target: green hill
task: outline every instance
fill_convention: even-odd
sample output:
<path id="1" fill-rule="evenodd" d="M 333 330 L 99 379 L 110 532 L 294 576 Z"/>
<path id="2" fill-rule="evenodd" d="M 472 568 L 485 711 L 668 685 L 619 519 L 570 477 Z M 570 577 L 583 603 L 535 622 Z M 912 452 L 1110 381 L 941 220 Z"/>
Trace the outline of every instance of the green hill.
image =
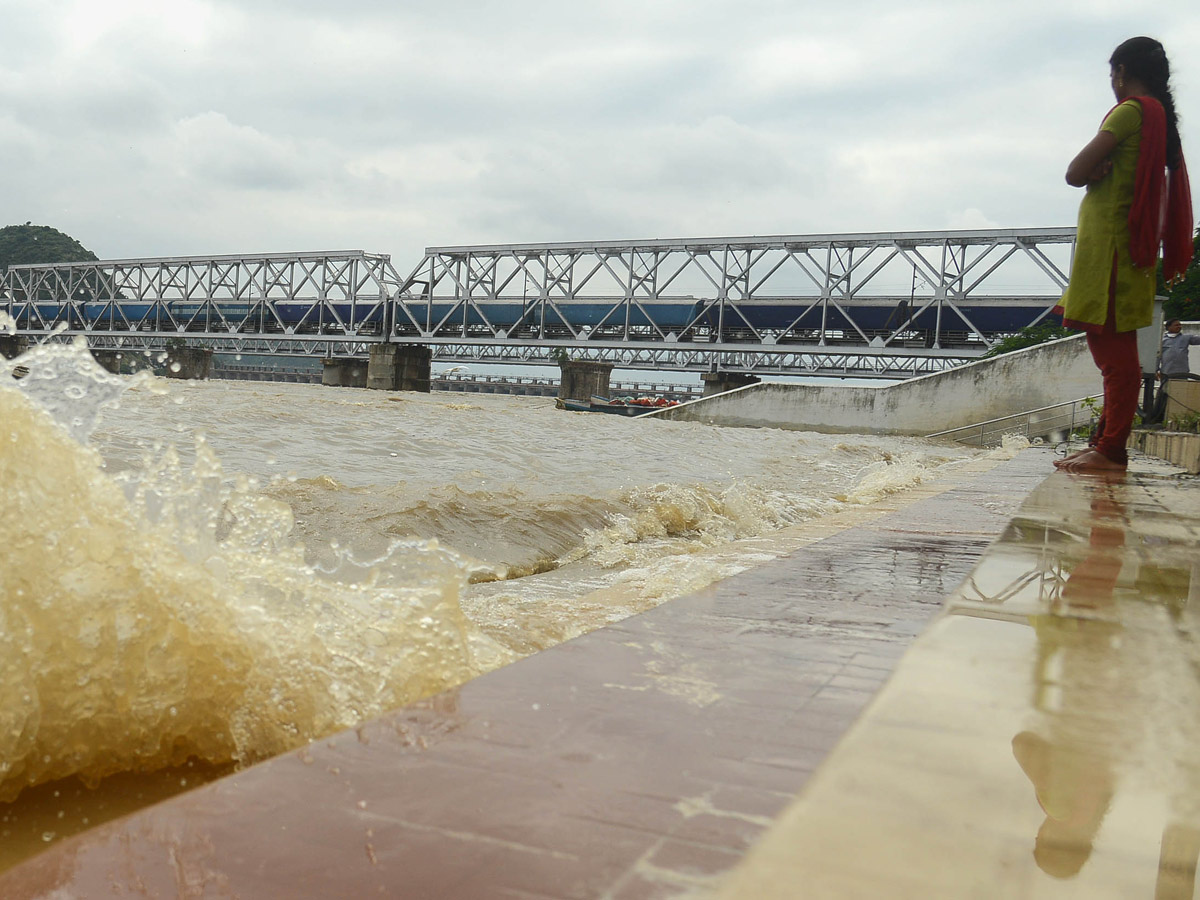
<path id="1" fill-rule="evenodd" d="M 94 261 L 99 257 L 69 236 L 49 226 L 26 224 L 0 227 L 0 273 L 6 272 L 10 265 L 16 264 Z"/>

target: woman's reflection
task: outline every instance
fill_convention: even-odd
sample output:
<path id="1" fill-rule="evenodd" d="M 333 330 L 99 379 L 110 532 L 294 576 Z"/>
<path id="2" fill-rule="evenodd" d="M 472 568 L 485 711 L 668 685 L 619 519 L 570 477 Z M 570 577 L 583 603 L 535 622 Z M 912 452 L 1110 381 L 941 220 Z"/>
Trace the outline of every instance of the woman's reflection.
<path id="1" fill-rule="evenodd" d="M 1013 756 L 1032 785 L 1045 816 L 1037 834 L 1033 854 L 1038 866 L 1049 875 L 1065 879 L 1077 875 L 1091 856 L 1096 839 L 1112 803 L 1117 785 L 1116 764 L 1137 754 L 1144 730 L 1157 724 L 1144 719 L 1148 687 L 1130 670 L 1144 652 L 1169 655 L 1173 650 L 1159 642 L 1165 635 L 1133 624 L 1128 635 L 1120 622 L 1131 610 L 1119 609 L 1115 593 L 1126 556 L 1128 518 L 1121 498 L 1129 486 L 1113 480 L 1092 484 L 1087 549 L 1046 613 L 1031 617 L 1037 636 L 1034 707 L 1041 715 L 1038 727 L 1018 733 L 1012 742 Z M 1200 845 L 1200 831 L 1186 815 L 1168 823 L 1161 838 L 1155 900 L 1179 900 L 1193 896 Z M 1130 595 L 1143 610 L 1148 603 L 1165 609 L 1181 635 L 1190 632 L 1189 578 L 1170 578 L 1163 566 L 1149 566 L 1131 586 Z M 1177 800 L 1188 800 L 1196 793 L 1187 784 L 1176 784 Z M 1131 645 L 1141 643 L 1144 650 L 1134 651 Z M 1142 766 L 1156 764 L 1143 757 Z"/>
<path id="2" fill-rule="evenodd" d="M 1121 570 L 1126 536 L 1124 515 L 1115 484 L 1098 485 L 1092 500 L 1087 554 L 1069 574 L 1060 596 L 1047 613 L 1031 617 L 1038 641 L 1034 707 L 1046 715 L 1038 731 L 1023 731 L 1011 741 L 1014 757 L 1032 784 L 1045 816 L 1036 838 L 1034 856 L 1039 868 L 1053 876 L 1064 879 L 1077 875 L 1091 854 L 1094 841 L 1112 802 L 1115 786 L 1111 727 L 1121 693 L 1117 684 L 1107 685 L 1118 677 L 1110 653 L 1122 630 L 1114 617 L 1114 590 Z"/>
<path id="3" fill-rule="evenodd" d="M 1066 878 L 1076 875 L 1090 856 L 1095 838 L 1109 808 L 1114 792 L 1114 780 L 1110 761 L 1102 754 L 1065 743 L 1053 743 L 1030 731 L 1017 734 L 1012 743 L 1014 756 L 1034 787 L 1038 801 L 1045 813 L 1045 818 L 1037 834 L 1033 855 L 1040 869 L 1058 878 Z"/>

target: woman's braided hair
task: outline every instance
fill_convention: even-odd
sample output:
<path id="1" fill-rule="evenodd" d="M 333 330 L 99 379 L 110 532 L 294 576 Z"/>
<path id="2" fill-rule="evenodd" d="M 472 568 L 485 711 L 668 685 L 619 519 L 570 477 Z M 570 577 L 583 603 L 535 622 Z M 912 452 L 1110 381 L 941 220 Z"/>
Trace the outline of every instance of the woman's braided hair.
<path id="1" fill-rule="evenodd" d="M 1128 77 L 1142 81 L 1148 89 L 1151 95 L 1161 103 L 1166 114 L 1167 134 L 1167 154 L 1168 168 L 1177 169 L 1181 158 L 1181 143 L 1178 128 L 1178 120 L 1173 97 L 1169 84 L 1170 68 L 1163 46 L 1159 41 L 1148 37 L 1134 37 L 1123 42 L 1114 51 L 1109 61 L 1112 67 L 1123 66 Z"/>

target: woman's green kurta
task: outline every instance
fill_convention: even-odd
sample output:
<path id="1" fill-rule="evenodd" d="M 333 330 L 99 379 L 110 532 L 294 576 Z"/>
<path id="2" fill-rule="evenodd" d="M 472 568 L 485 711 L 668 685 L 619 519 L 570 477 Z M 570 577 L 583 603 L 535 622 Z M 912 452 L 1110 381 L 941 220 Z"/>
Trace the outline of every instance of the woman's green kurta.
<path id="1" fill-rule="evenodd" d="M 1105 118 L 1100 131 L 1111 132 L 1119 141 L 1111 157 L 1113 165 L 1110 173 L 1099 182 L 1088 185 L 1079 209 L 1075 252 L 1068 287 L 1061 301 L 1066 320 L 1102 326 L 1105 322 L 1114 254 L 1116 258 L 1115 327 L 1117 332 L 1131 331 L 1151 324 L 1156 286 L 1155 267 L 1136 268 L 1131 261 L 1128 218 L 1133 199 L 1140 141 L 1141 105 L 1133 100 L 1125 100 Z"/>

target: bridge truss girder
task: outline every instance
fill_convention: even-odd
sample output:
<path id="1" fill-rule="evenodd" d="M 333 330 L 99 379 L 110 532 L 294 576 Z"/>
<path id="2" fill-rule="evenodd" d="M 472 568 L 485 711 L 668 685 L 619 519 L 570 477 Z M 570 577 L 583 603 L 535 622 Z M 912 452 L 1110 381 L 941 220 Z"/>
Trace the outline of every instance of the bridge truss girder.
<path id="1" fill-rule="evenodd" d="M 273 343 L 281 336 L 306 334 L 329 335 L 333 342 L 344 336 L 380 336 L 386 329 L 386 320 L 399 280 L 388 256 L 354 251 L 320 253 L 138 259 L 11 266 L 0 285 L 0 307 L 15 320 L 20 331 L 42 336 L 61 330 L 93 336 L 128 334 L 132 346 L 145 334 L 226 336 L 243 335 Z"/>
<path id="2" fill-rule="evenodd" d="M 351 339 L 334 339 L 330 336 L 301 335 L 297 336 L 231 335 L 188 333 L 188 341 L 202 344 L 217 353 L 245 355 L 273 355 L 291 357 L 342 358 L 366 358 L 371 345 L 384 342 L 382 336 L 362 336 Z M 44 340 L 64 341 L 83 336 L 91 348 L 98 349 L 128 350 L 135 352 L 158 352 L 168 350 L 168 342 L 175 334 L 154 335 L 142 333 L 129 334 L 117 332 L 87 332 L 62 330 L 51 334 L 35 336 Z"/>
<path id="3" fill-rule="evenodd" d="M 439 337 L 430 341 L 436 359 L 487 364 L 558 365 L 556 353 L 564 350 L 575 360 L 610 363 L 615 368 L 655 371 L 703 372 L 734 371 L 768 375 L 812 375 L 866 378 L 900 379 L 938 372 L 971 362 L 977 357 L 942 350 L 934 355 L 911 356 L 901 352 L 849 348 L 844 350 L 797 347 L 754 347 L 743 344 L 709 344 L 638 342 L 592 342 L 584 347 L 567 341 L 537 342 L 506 341 L 502 343 L 479 341 L 457 342 Z"/>
<path id="4" fill-rule="evenodd" d="M 997 337 L 1045 319 L 1065 288 L 1074 238 L 1074 228 L 961 231 L 446 247 L 431 248 L 403 284 L 393 332 L 399 338 L 559 339 L 580 346 L 613 339 L 737 341 L 765 346 L 789 343 L 825 348 L 830 343 L 901 349 L 918 355 L 954 346 L 975 356 L 988 350 Z M 1019 290 L 1000 282 L 1015 271 L 1025 280 Z"/>
<path id="5" fill-rule="evenodd" d="M 836 374 L 892 378 L 937 371 L 978 357 L 1006 330 L 982 321 L 998 309 L 1024 324 L 1045 318 L 1066 282 L 1074 228 L 796 236 L 429 248 L 407 279 L 399 276 L 387 256 L 360 251 L 146 259 L 12 266 L 0 282 L 0 309 L 16 319 L 18 330 L 38 340 L 84 335 L 94 347 L 157 350 L 173 337 L 204 344 L 220 352 L 318 356 L 364 356 L 371 344 L 383 341 L 430 344 L 439 359 L 496 363 L 551 364 L 556 351 L 634 369 L 729 370 L 777 374 Z M 997 283 L 997 273 L 1017 260 L 1036 282 L 1022 292 Z"/>

